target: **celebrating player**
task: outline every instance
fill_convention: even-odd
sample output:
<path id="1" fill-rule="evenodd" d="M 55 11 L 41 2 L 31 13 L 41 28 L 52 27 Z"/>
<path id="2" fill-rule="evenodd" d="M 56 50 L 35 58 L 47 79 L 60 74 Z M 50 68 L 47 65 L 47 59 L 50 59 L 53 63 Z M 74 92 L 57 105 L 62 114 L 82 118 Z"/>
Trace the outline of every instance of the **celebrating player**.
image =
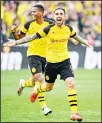
<path id="1" fill-rule="evenodd" d="M 32 103 L 33 102 L 34 102 L 38 96 L 39 93 L 49 91 L 53 89 L 54 83 L 56 79 L 58 74 L 60 74 L 61 78 L 62 79 L 64 80 L 67 86 L 68 92 L 68 97 L 70 105 L 71 113 L 72 113 L 70 118 L 72 119 L 70 120 L 82 121 L 82 117 L 81 116 L 78 112 L 77 107 L 77 94 L 75 85 L 74 80 L 74 74 L 72 70 L 69 56 L 67 46 L 68 40 L 69 38 L 73 38 L 79 42 L 86 45 L 86 46 L 90 47 L 90 46 L 86 41 L 86 40 L 82 38 L 78 35 L 76 33 L 71 26 L 65 24 L 65 10 L 61 8 L 57 8 L 55 11 L 55 24 L 52 24 L 43 29 L 39 31 L 35 34 L 28 36 L 16 41 L 12 40 L 14 41 L 11 40 L 5 44 L 3 45 L 13 46 L 29 42 L 35 43 L 37 39 L 41 39 L 47 35 L 48 41 L 47 39 L 46 57 L 46 61 L 47 61 L 45 69 L 45 78 L 46 82 L 43 84 L 36 82 L 36 85 L 35 85 L 30 97 Z M 35 42 L 34 40 L 35 38 Z"/>
<path id="2" fill-rule="evenodd" d="M 41 38 L 43 39 L 36 39 L 36 42 L 30 42 L 28 46 L 27 55 L 29 63 L 30 68 L 32 75 L 33 76 L 29 78 L 29 79 L 25 81 L 22 78 L 20 81 L 20 86 L 17 91 L 17 92 L 19 96 L 21 95 L 24 88 L 27 87 L 33 87 L 36 83 L 37 82 L 42 82 L 43 80 L 43 75 L 42 75 L 44 71 L 44 68 L 46 60 L 45 58 L 46 56 L 46 38 Z M 14 37 L 16 40 L 25 37 L 26 34 L 29 35 L 36 33 L 38 30 L 44 28 L 44 27 L 49 25 L 49 24 L 53 23 L 53 21 L 46 19 L 43 18 L 44 11 L 44 7 L 41 5 L 37 5 L 33 6 L 31 10 L 31 14 L 34 19 L 35 20 L 30 21 L 26 23 L 25 23 L 24 27 L 21 31 L 17 32 L 16 30 L 17 26 L 16 25 L 12 25 L 11 30 L 14 36 Z M 52 112 L 52 110 L 47 107 L 45 100 L 44 93 L 42 92 L 43 93 L 39 93 L 38 97 L 39 103 L 41 107 L 44 114 L 46 115 Z"/>

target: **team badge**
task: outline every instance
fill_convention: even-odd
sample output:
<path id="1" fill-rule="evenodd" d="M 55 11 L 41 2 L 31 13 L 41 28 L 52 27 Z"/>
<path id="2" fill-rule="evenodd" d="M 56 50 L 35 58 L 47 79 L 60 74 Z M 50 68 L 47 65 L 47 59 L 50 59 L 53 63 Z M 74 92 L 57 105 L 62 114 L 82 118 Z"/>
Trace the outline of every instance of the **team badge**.
<path id="1" fill-rule="evenodd" d="M 32 71 L 33 73 L 37 71 L 36 70 L 33 66 Z"/>
<path id="2" fill-rule="evenodd" d="M 49 76 L 46 75 L 45 79 L 46 77 L 46 80 L 49 80 Z"/>

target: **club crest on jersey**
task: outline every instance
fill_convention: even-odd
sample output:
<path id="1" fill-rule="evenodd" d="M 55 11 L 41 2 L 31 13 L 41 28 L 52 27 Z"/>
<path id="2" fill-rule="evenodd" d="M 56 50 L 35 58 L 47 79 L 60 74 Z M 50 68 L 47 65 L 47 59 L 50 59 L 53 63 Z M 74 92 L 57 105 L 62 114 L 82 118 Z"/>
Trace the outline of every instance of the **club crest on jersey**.
<path id="1" fill-rule="evenodd" d="M 46 80 L 49 80 L 49 76 L 46 75 L 45 79 L 46 77 Z"/>
<path id="2" fill-rule="evenodd" d="M 36 68 L 33 67 L 32 70 L 33 73 L 36 72 Z"/>

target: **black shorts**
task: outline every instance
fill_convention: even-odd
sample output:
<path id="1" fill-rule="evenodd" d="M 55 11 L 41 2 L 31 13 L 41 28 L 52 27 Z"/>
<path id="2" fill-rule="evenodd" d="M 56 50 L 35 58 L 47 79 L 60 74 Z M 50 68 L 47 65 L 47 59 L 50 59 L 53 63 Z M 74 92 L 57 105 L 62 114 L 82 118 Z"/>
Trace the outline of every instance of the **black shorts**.
<path id="1" fill-rule="evenodd" d="M 66 78 L 70 77 L 74 77 L 74 72 L 73 74 L 72 66 L 70 62 L 70 61 L 69 57 L 68 59 L 58 63 L 51 63 L 47 62 L 45 66 L 45 81 L 49 83 L 51 83 L 55 82 L 56 79 L 58 74 L 60 74 L 61 79 L 65 80 Z"/>
<path id="2" fill-rule="evenodd" d="M 42 57 L 35 55 L 31 55 L 33 56 L 28 56 L 28 59 L 30 68 L 32 75 L 36 74 L 37 73 L 44 73 L 45 66 L 46 62 L 46 59 Z"/>

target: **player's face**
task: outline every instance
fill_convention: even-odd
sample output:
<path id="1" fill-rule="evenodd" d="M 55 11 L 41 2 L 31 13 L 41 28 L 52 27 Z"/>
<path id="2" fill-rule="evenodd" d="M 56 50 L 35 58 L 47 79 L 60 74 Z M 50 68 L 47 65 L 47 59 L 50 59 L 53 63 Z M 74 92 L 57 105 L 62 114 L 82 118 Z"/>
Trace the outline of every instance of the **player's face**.
<path id="1" fill-rule="evenodd" d="M 63 10 L 59 9 L 55 11 L 55 20 L 57 25 L 60 26 L 63 24 L 64 24 L 65 20 L 65 14 Z"/>
<path id="2" fill-rule="evenodd" d="M 43 14 L 39 9 L 40 8 L 34 7 L 31 9 L 31 14 L 32 16 L 35 20 L 40 18 L 44 15 Z"/>

